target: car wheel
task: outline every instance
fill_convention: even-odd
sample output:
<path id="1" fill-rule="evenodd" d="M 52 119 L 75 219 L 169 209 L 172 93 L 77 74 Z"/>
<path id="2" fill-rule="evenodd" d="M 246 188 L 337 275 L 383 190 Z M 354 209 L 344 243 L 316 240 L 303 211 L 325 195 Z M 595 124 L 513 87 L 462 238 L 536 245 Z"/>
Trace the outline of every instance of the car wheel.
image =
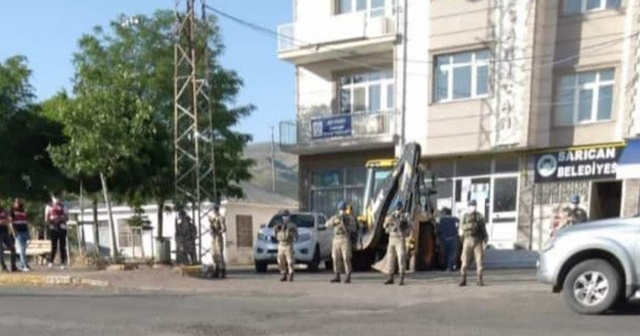
<path id="1" fill-rule="evenodd" d="M 621 287 L 620 275 L 607 261 L 600 259 L 593 259 L 584 261 L 573 267 L 566 277 L 563 286 L 563 294 L 568 305 L 577 312 L 584 314 L 600 314 L 608 310 L 615 304 L 619 297 Z"/>
<path id="2" fill-rule="evenodd" d="M 268 268 L 268 264 L 265 262 L 255 261 L 255 271 L 259 273 L 266 273 Z"/>
<path id="3" fill-rule="evenodd" d="M 320 258 L 320 253 L 319 248 L 317 245 L 314 252 L 314 256 L 311 262 L 309 263 L 308 264 L 308 270 L 312 272 L 316 272 L 319 270 Z"/>

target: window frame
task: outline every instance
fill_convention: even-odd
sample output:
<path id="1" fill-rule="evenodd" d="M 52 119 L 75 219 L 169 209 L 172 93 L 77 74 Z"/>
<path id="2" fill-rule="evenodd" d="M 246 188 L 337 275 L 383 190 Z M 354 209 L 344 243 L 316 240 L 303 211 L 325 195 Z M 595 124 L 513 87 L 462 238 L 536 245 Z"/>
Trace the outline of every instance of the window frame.
<path id="1" fill-rule="evenodd" d="M 568 4 L 573 0 L 564 0 L 562 3 L 562 8 L 561 13 L 565 16 L 580 15 L 590 13 L 603 11 L 610 10 L 619 10 L 622 6 L 624 0 L 619 0 L 619 4 L 618 7 L 608 7 L 608 0 L 598 0 L 600 5 L 596 8 L 591 9 L 587 9 L 587 5 L 589 0 L 576 0 L 580 2 L 580 12 L 568 12 Z"/>
<path id="2" fill-rule="evenodd" d="M 395 109 L 395 97 L 392 96 L 395 92 L 395 82 L 392 68 L 384 71 L 377 71 L 339 75 L 337 79 L 337 101 L 338 105 L 337 114 L 374 114 Z M 379 85 L 380 89 L 379 93 L 380 97 L 379 104 L 380 108 L 372 111 L 370 102 L 371 94 L 371 87 L 375 85 Z M 354 92 L 359 89 L 364 89 L 364 110 L 355 110 L 354 105 Z M 343 108 L 343 98 L 342 94 L 343 90 L 348 90 L 349 94 L 349 108 L 347 113 Z M 356 83 L 353 79 L 360 76 L 364 76 L 363 81 Z M 391 106 L 389 101 L 388 92 L 390 87 L 392 93 Z M 376 79 L 370 79 L 374 75 L 380 76 Z M 344 84 L 345 79 L 348 79 L 348 83 Z"/>
<path id="3" fill-rule="evenodd" d="M 491 94 L 491 87 L 490 83 L 491 73 L 491 54 L 490 49 L 477 49 L 455 52 L 438 54 L 434 56 L 433 79 L 433 95 L 432 102 L 435 104 L 455 102 L 488 98 Z M 464 68 L 471 67 L 471 74 L 470 93 L 469 97 L 459 98 L 454 98 L 454 70 L 458 68 Z M 478 70 L 482 67 L 487 67 L 488 74 L 487 77 L 487 93 L 478 94 Z M 440 68 L 444 68 L 442 72 L 446 72 L 447 88 L 446 97 L 442 99 L 438 100 L 439 95 L 437 81 Z M 464 54 L 471 54 L 471 59 L 467 62 L 454 63 L 454 57 Z M 482 52 L 487 52 L 488 55 L 486 59 L 477 60 L 477 55 Z M 440 58 L 448 58 L 448 62 L 441 65 L 437 65 Z"/>
<path id="4" fill-rule="evenodd" d="M 334 0 L 334 15 L 338 15 L 351 14 L 363 12 L 367 13 L 368 16 L 373 17 L 377 17 L 386 15 L 388 8 L 395 6 L 395 0 L 383 0 L 383 6 L 373 8 L 372 5 L 373 0 L 366 0 L 366 8 L 361 10 L 357 10 L 357 4 L 358 0 Z M 341 12 L 341 4 L 345 1 L 350 2 L 350 10 L 345 12 Z"/>
<path id="5" fill-rule="evenodd" d="M 557 79 L 556 84 L 554 107 L 555 112 L 554 117 L 554 126 L 558 127 L 571 126 L 609 122 L 614 120 L 614 110 L 616 82 L 616 71 L 615 67 L 604 68 L 563 74 Z M 560 114 L 563 108 L 561 97 L 563 89 L 561 85 L 562 80 L 568 76 L 573 76 L 572 93 L 572 118 L 570 123 L 564 123 L 560 121 Z M 599 106 L 600 102 L 600 89 L 604 87 L 611 87 L 612 93 L 611 97 L 610 116 L 606 119 L 598 119 Z M 590 119 L 580 121 L 580 92 L 583 90 L 590 90 L 592 94 Z M 580 84 L 580 75 L 595 74 L 594 81 Z M 605 80 L 601 80 L 602 72 L 611 71 L 613 75 L 611 79 Z"/>

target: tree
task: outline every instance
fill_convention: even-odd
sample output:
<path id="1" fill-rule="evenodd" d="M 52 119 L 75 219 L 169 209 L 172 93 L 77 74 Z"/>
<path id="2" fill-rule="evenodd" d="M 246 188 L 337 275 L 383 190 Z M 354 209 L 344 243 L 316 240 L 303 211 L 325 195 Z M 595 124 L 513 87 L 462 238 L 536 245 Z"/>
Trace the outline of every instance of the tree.
<path id="1" fill-rule="evenodd" d="M 35 201 L 46 201 L 50 192 L 64 189 L 70 185 L 71 181 L 65 178 L 54 166 L 46 149 L 49 144 L 60 144 L 65 141 L 61 125 L 43 116 L 39 107 L 34 101 L 33 89 L 29 83 L 31 72 L 28 68 L 26 58 L 19 56 L 14 56 L 0 64 L 0 142 L 2 146 L 2 154 L 0 158 L 0 195 L 7 197 L 19 197 Z"/>
<path id="2" fill-rule="evenodd" d="M 121 20 L 112 22 L 109 30 L 99 27 L 79 40 L 80 49 L 73 58 L 76 70 L 73 98 L 61 98 L 51 104 L 54 109 L 46 114 L 64 125 L 64 135 L 70 140 L 66 144 L 50 147 L 49 151 L 55 162 L 68 176 L 81 179 L 100 176 L 108 209 L 109 205 L 107 182 L 113 187 L 111 191 L 119 198 L 133 204 L 146 200 L 154 200 L 158 205 L 158 235 L 162 236 L 162 212 L 166 203 L 174 197 L 173 137 L 174 15 L 171 11 L 158 11 L 150 17 L 140 16 L 135 26 L 122 26 Z M 243 149 L 251 136 L 231 130 L 242 118 L 254 110 L 253 106 L 232 106 L 243 82 L 235 72 L 224 69 L 217 60 L 223 50 L 215 20 L 211 17 L 208 23 L 198 22 L 204 32 L 197 48 L 208 48 L 210 57 L 199 65 L 204 67 L 206 63 L 211 70 L 208 80 L 214 89 L 211 93 L 214 133 L 204 135 L 215 142 L 215 151 L 218 198 L 226 196 L 239 197 L 243 195 L 239 183 L 250 178 L 249 169 L 253 162 L 242 157 Z M 111 219 L 112 240 L 115 247 L 114 227 Z"/>
<path id="3" fill-rule="evenodd" d="M 75 95 L 74 99 L 63 102 L 57 107 L 57 113 L 52 113 L 64 126 L 64 134 L 70 140 L 66 143 L 49 147 L 49 152 L 55 164 L 71 177 L 90 176 L 99 176 L 109 218 L 112 246 L 112 257 L 117 257 L 118 249 L 109 196 L 108 181 L 123 164 L 135 157 L 145 139 L 155 131 L 149 125 L 152 114 L 151 107 L 143 102 L 135 93 L 136 83 L 130 73 L 121 67 L 99 69 L 94 66 L 95 56 L 109 56 L 105 49 L 90 38 L 83 38 L 80 44 L 84 53 L 75 57 L 76 75 L 74 89 Z"/>
<path id="4" fill-rule="evenodd" d="M 139 16 L 135 26 L 122 26 L 119 20 L 111 23 L 109 34 L 102 28 L 94 30 L 93 34 L 85 36 L 81 45 L 101 46 L 100 53 L 91 52 L 94 49 L 82 48 L 77 57 L 81 58 L 85 67 L 99 77 L 112 74 L 107 69 L 121 69 L 129 74 L 136 83 L 134 92 L 140 100 L 151 106 L 152 114 L 150 122 L 155 131 L 142 141 L 135 156 L 123 163 L 113 177 L 114 191 L 130 203 L 137 199 L 154 200 L 158 206 L 158 236 L 162 236 L 162 212 L 166 203 L 174 197 L 173 139 L 174 51 L 174 13 L 170 11 L 158 11 L 149 17 Z M 213 113 L 214 134 L 208 135 L 215 140 L 215 151 L 218 198 L 226 196 L 241 197 L 243 193 L 239 183 L 250 178 L 249 169 L 253 161 L 242 158 L 243 149 L 251 137 L 232 130 L 242 117 L 247 116 L 253 110 L 253 106 L 232 106 L 243 82 L 235 72 L 224 69 L 217 60 L 223 50 L 216 22 L 212 17 L 207 24 L 200 22 L 204 35 L 198 43 L 199 48 L 208 47 L 209 59 L 201 63 L 202 68 L 207 62 L 211 70 L 210 85 L 214 89 L 211 93 Z"/>

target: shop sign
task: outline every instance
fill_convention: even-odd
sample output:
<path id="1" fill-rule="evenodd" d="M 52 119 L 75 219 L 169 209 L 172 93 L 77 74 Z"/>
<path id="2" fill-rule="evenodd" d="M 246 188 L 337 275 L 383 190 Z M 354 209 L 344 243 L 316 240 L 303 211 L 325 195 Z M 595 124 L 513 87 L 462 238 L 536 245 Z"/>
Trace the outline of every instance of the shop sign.
<path id="1" fill-rule="evenodd" d="M 616 174 L 617 161 L 620 155 L 622 147 L 614 146 L 606 147 L 570 149 L 555 152 L 539 154 L 535 156 L 535 182 L 555 182 L 605 178 L 615 178 Z"/>
<path id="2" fill-rule="evenodd" d="M 335 137 L 346 136 L 350 136 L 352 133 L 352 120 L 351 115 L 344 115 L 340 116 L 337 116 L 321 118 L 311 120 L 312 139 L 318 139 Z"/>

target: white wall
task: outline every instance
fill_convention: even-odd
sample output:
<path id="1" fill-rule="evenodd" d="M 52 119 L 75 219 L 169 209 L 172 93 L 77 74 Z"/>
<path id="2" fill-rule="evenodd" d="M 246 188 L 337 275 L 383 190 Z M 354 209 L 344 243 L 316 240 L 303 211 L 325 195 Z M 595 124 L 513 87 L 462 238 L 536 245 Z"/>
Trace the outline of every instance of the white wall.
<path id="1" fill-rule="evenodd" d="M 253 244 L 255 244 L 256 237 L 261 224 L 267 224 L 273 215 L 285 207 L 258 205 L 252 205 L 239 203 L 225 205 L 226 212 L 227 232 L 226 239 L 227 245 L 226 247 L 227 259 L 230 264 L 251 264 L 253 261 Z M 252 216 L 252 247 L 237 247 L 236 215 L 245 215 Z"/>
<path id="2" fill-rule="evenodd" d="M 253 247 L 238 248 L 236 244 L 237 239 L 236 220 L 236 215 L 247 215 L 252 217 L 253 230 L 252 235 L 252 246 L 255 241 L 260 225 L 268 223 L 271 217 L 286 206 L 274 206 L 236 202 L 230 203 L 222 202 L 221 213 L 226 217 L 227 227 L 225 254 L 225 259 L 230 264 L 248 264 L 252 262 Z M 155 238 L 157 234 L 157 217 L 155 205 L 143 206 L 144 214 L 150 220 L 153 230 L 142 234 L 142 250 L 138 249 L 123 248 L 119 241 L 119 248 L 122 255 L 129 258 L 133 257 L 140 258 L 144 254 L 145 258 L 150 258 L 155 251 Z M 87 223 L 81 227 L 84 229 L 85 241 L 90 247 L 94 245 L 94 235 L 93 214 L 91 209 L 84 209 L 84 219 L 81 219 L 79 209 L 71 209 L 69 213 L 78 215 L 78 221 Z M 163 214 L 163 236 L 171 240 L 171 259 L 175 260 L 175 223 L 176 215 L 172 212 Z M 208 230 L 209 224 L 205 218 L 201 230 L 205 233 L 202 237 L 203 251 L 207 251 L 203 256 L 203 262 L 211 265 L 212 259 L 210 251 L 211 247 L 211 237 Z M 133 211 L 128 207 L 115 207 L 113 211 L 116 233 L 118 240 L 118 220 L 127 220 L 133 215 Z M 110 248 L 111 242 L 107 226 L 101 232 L 101 247 Z M 107 210 L 101 207 L 98 211 L 98 221 L 108 221 Z"/>
<path id="3" fill-rule="evenodd" d="M 427 111 L 429 104 L 429 91 L 431 87 L 428 80 L 431 63 L 429 38 L 431 1 L 417 0 L 407 0 L 407 10 L 398 11 L 399 33 L 404 33 L 405 15 L 406 11 L 407 29 L 406 38 L 409 42 L 406 48 L 406 58 L 403 45 L 399 44 L 396 48 L 395 76 L 396 80 L 396 105 L 401 112 L 403 108 L 403 89 L 405 85 L 403 62 L 405 58 L 412 61 L 406 63 L 406 100 L 404 121 L 405 131 L 405 142 L 417 142 L 426 149 L 427 127 Z M 398 0 L 398 6 L 404 6 L 405 0 Z M 399 127 L 398 134 L 402 132 L 402 123 Z M 400 154 L 400 148 L 396 148 L 396 154 Z"/>

